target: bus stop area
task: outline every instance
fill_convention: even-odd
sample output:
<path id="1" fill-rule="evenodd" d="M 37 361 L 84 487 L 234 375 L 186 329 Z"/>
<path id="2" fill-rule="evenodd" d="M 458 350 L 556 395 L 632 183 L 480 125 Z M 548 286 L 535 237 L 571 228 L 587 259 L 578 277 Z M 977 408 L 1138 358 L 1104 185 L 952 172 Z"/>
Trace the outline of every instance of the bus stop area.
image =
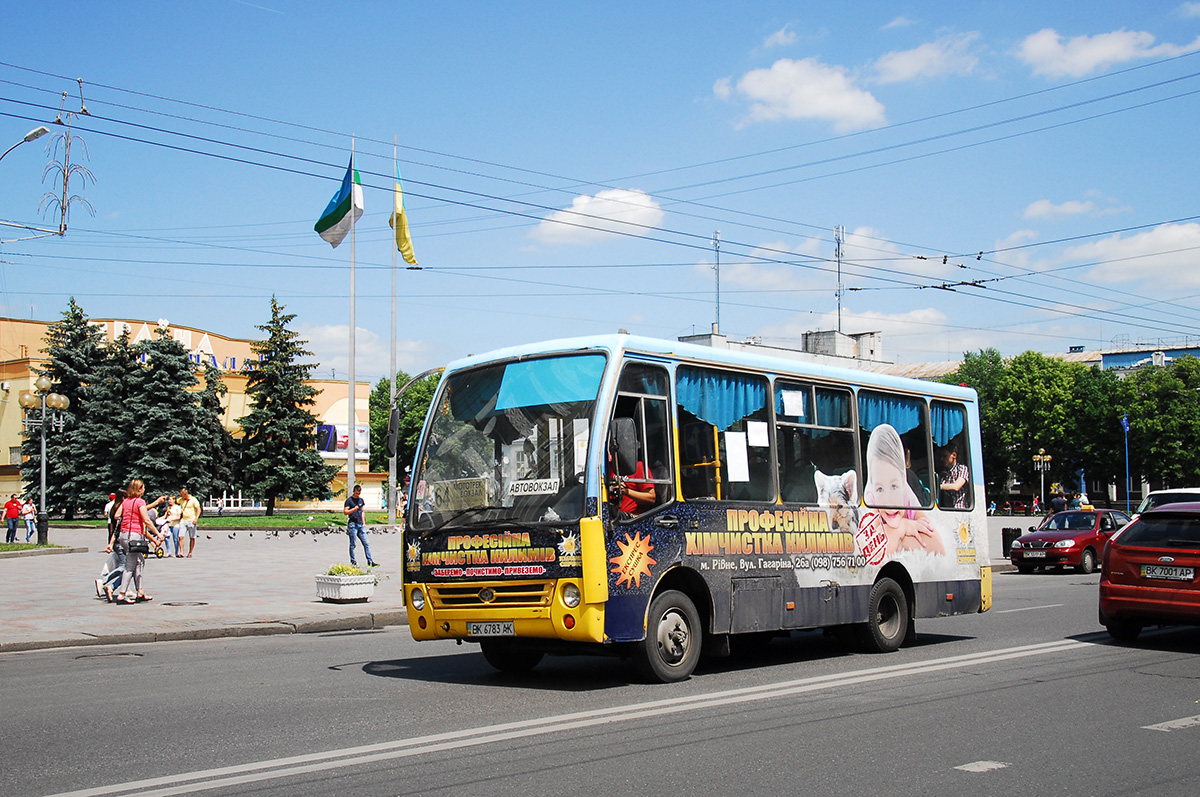
<path id="1" fill-rule="evenodd" d="M 107 559 L 104 529 L 50 527 L 50 542 L 67 547 L 63 553 L 0 554 L 0 578 L 6 586 L 5 610 L 0 616 L 0 652 L 62 647 L 383 628 L 407 623 L 400 587 L 401 535 L 376 530 L 369 534 L 373 557 L 383 564 L 374 570 L 380 580 L 367 603 L 332 604 L 316 598 L 315 576 L 337 563 L 348 561 L 348 536 L 343 532 L 301 534 L 201 529 L 193 558 L 148 558 L 143 588 L 154 600 L 134 605 L 112 604 L 96 596 L 94 583 Z M 1014 569 L 1002 555 L 1002 530 L 1007 527 L 1026 529 L 1034 521 L 1028 517 L 988 517 L 986 554 L 996 571 Z"/>

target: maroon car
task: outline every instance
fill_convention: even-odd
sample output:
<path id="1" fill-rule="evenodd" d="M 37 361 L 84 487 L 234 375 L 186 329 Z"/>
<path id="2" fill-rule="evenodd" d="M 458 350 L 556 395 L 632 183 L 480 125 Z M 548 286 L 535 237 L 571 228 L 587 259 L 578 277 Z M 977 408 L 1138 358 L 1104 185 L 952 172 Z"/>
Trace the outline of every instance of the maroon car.
<path id="1" fill-rule="evenodd" d="M 1109 537 L 1129 523 L 1129 516 L 1114 510 L 1070 510 L 1049 515 L 1038 528 L 1012 542 L 1009 558 L 1021 573 L 1029 573 L 1040 567 L 1074 566 L 1080 573 L 1093 573 Z"/>
<path id="2" fill-rule="evenodd" d="M 1178 503 L 1145 512 L 1118 535 L 1113 536 L 1103 553 L 1103 570 L 1099 590 L 1099 619 L 1114 639 L 1132 642 L 1146 624 L 1175 624 L 1200 625 L 1200 582 L 1196 579 L 1200 568 L 1200 503 Z"/>

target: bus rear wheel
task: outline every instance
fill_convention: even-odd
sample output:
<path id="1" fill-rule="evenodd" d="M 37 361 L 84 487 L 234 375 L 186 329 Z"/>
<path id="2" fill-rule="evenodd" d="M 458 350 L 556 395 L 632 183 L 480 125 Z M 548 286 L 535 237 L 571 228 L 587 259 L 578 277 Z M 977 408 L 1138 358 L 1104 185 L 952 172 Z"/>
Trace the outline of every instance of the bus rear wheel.
<path id="1" fill-rule="evenodd" d="M 503 640 L 485 640 L 480 643 L 482 653 L 486 661 L 498 671 L 506 673 L 524 673 L 529 671 L 539 663 L 543 657 L 543 652 L 517 646 L 511 642 Z"/>
<path id="2" fill-rule="evenodd" d="M 902 588 L 891 578 L 882 578 L 874 584 L 870 593 L 867 622 L 860 627 L 860 639 L 863 646 L 868 652 L 886 653 L 895 651 L 900 647 L 908 633 L 911 614 L 907 598 Z"/>
<path id="3" fill-rule="evenodd" d="M 667 590 L 654 597 L 650 605 L 645 639 L 635 647 L 634 663 L 641 676 L 651 681 L 666 683 L 684 680 L 692 674 L 700 657 L 702 638 L 699 615 L 692 601 L 684 593 L 674 590 Z"/>

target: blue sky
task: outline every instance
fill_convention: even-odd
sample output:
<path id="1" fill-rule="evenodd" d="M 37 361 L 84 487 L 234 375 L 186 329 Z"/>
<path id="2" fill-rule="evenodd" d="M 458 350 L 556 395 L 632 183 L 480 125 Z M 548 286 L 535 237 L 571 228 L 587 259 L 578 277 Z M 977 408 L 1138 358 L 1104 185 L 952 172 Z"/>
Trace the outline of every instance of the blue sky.
<path id="1" fill-rule="evenodd" d="M 89 114 L 73 120 L 95 182 L 70 184 L 96 211 L 72 204 L 67 235 L 23 241 L 21 228 L 0 225 L 0 313 L 53 321 L 73 294 L 90 316 L 169 320 L 235 337 L 255 337 L 274 293 L 296 317 L 326 375 L 346 375 L 350 244 L 332 250 L 311 228 L 343 176 L 353 135 L 367 206 L 356 232 L 358 377 L 373 380 L 387 373 L 391 282 L 390 211 L 393 138 L 398 148 L 419 271 L 400 271 L 400 367 L 412 372 L 503 345 L 618 329 L 665 338 L 709 329 L 716 316 L 713 232 L 721 233 L 721 332 L 794 345 L 805 331 L 837 326 L 835 227 L 844 225 L 842 329 L 884 331 L 884 357 L 905 363 L 944 359 L 990 345 L 1008 354 L 1200 335 L 1200 209 L 1195 198 L 1200 90 L 1200 2 L 989 3 L 505 4 L 345 3 L 211 1 L 192 4 L 71 2 L 9 8 L 0 37 L 0 148 L 16 142 L 31 128 L 80 106 L 78 77 Z M 56 215 L 39 213 L 43 168 L 63 150 L 49 137 L 18 147 L 0 163 L 0 222 L 57 227 Z"/>

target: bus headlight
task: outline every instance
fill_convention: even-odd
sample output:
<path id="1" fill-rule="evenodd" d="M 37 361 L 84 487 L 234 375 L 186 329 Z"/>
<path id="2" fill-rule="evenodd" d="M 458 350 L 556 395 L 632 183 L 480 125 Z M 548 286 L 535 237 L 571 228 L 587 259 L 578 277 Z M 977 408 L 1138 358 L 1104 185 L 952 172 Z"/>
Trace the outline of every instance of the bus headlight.
<path id="1" fill-rule="evenodd" d="M 426 601 L 423 592 L 420 588 L 414 588 L 410 595 L 413 607 L 416 611 L 421 611 L 424 609 Z"/>
<path id="2" fill-rule="evenodd" d="M 578 586 L 573 583 L 567 583 L 562 590 L 562 599 L 565 606 L 572 609 L 578 606 L 581 601 L 581 593 Z"/>

